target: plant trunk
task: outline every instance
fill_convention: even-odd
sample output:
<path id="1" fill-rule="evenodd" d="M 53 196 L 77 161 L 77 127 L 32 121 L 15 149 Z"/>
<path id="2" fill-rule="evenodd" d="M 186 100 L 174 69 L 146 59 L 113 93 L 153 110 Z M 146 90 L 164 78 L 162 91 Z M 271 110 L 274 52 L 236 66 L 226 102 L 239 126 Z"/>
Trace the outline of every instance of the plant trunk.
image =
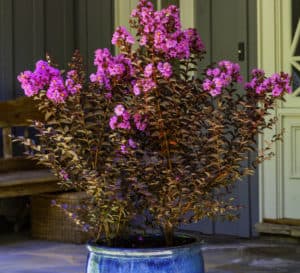
<path id="1" fill-rule="evenodd" d="M 172 225 L 170 224 L 166 224 L 163 228 L 163 230 L 166 246 L 171 247 L 169 246 L 173 246 L 174 240 L 174 229 Z"/>

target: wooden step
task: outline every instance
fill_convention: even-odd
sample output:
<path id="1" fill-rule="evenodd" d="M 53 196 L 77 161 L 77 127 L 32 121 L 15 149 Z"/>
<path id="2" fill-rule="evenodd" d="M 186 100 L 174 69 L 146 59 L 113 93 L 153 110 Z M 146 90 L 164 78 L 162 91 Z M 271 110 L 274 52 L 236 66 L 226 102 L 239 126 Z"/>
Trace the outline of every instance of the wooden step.
<path id="1" fill-rule="evenodd" d="M 263 221 L 264 223 L 277 224 L 285 225 L 300 226 L 300 219 L 283 218 L 281 219 L 269 219 L 265 218 Z"/>
<path id="2" fill-rule="evenodd" d="M 62 189 L 57 185 L 58 180 L 49 170 L 43 169 L 41 170 L 15 171 L 16 172 L 1 173 L 0 178 L 0 198 L 30 195 L 48 192 L 56 192 Z"/>
<path id="3" fill-rule="evenodd" d="M 263 222 L 265 223 L 257 223 L 255 226 L 256 231 L 260 233 L 268 234 L 272 234 L 283 235 L 294 237 L 300 237 L 300 226 L 294 225 L 287 225 L 281 224 L 267 223 Z"/>

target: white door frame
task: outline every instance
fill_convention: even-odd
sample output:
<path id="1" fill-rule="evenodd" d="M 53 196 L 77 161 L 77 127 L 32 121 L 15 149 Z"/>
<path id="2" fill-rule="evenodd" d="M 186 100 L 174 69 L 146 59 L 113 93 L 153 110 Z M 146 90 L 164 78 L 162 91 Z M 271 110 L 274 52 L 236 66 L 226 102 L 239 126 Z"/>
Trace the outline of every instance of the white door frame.
<path id="1" fill-rule="evenodd" d="M 276 72 L 283 71 L 291 73 L 291 67 L 293 53 L 291 25 L 292 13 L 292 4 L 291 0 L 257 0 L 258 28 L 258 66 L 263 69 L 269 74 Z M 283 162 L 287 160 L 283 156 L 283 143 L 277 143 L 274 147 L 274 152 L 276 156 L 270 161 L 266 161 L 261 165 L 259 174 L 260 196 L 260 221 L 262 222 L 264 218 L 279 219 L 285 217 L 285 202 L 289 201 L 284 199 L 285 183 L 283 169 Z M 260 137 L 260 147 L 263 147 L 265 139 L 269 138 L 276 133 L 280 131 L 283 125 L 283 120 L 291 116 L 296 116 L 300 117 L 299 98 L 295 99 L 294 94 L 287 95 L 287 102 L 278 104 L 274 112 L 277 117 L 279 122 L 273 131 L 266 132 L 265 137 Z M 286 139 L 285 143 L 288 146 L 290 140 Z M 295 151 L 291 150 L 291 158 Z"/>

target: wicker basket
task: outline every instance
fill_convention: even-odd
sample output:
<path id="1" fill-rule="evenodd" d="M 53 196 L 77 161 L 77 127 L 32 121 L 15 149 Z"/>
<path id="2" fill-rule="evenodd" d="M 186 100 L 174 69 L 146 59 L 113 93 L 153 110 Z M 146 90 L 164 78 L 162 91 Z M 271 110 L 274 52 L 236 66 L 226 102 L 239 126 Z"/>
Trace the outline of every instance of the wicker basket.
<path id="1" fill-rule="evenodd" d="M 52 200 L 54 200 L 60 204 L 66 204 L 70 205 L 75 206 L 79 204 L 81 199 L 84 197 L 84 193 L 66 193 L 44 194 L 37 195 L 31 197 L 31 233 L 33 238 L 39 239 L 56 241 L 74 243 L 78 243 L 78 244 L 87 242 L 88 238 L 87 233 L 82 232 L 79 226 L 74 223 L 66 214 L 62 209 L 51 205 Z"/>

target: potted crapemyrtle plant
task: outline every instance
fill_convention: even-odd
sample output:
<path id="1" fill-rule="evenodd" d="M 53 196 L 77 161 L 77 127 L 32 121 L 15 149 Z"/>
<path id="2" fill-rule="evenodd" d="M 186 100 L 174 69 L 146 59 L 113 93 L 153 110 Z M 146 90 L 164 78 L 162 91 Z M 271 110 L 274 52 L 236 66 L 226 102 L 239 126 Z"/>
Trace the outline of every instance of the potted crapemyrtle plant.
<path id="1" fill-rule="evenodd" d="M 254 168 L 268 156 L 268 150 L 257 153 L 256 137 L 275 124 L 275 120 L 269 116 L 277 101 L 284 100 L 284 93 L 291 93 L 290 78 L 285 72 L 267 77 L 262 70 L 253 70 L 250 82 L 244 84 L 244 90 L 240 92 L 242 80 L 239 65 L 226 60 L 211 65 L 198 74 L 199 64 L 205 53 L 205 48 L 195 29 L 182 30 L 178 7 L 172 5 L 159 11 L 154 10 L 152 3 L 141 0 L 131 16 L 131 27 L 136 30 L 136 41 L 138 45 L 134 50 L 135 38 L 123 27 L 117 27 L 111 42 L 119 48 L 120 54 L 114 57 L 108 49 L 98 49 L 95 53 L 96 72 L 87 77 L 82 60 L 77 51 L 73 56 L 69 71 L 60 71 L 50 60 L 37 62 L 35 70 L 22 72 L 18 78 L 26 95 L 33 99 L 45 116 L 45 121 L 34 121 L 33 126 L 38 132 L 39 144 L 27 139 L 19 138 L 30 150 L 30 157 L 51 168 L 59 178 L 62 188 L 85 192 L 86 196 L 81 205 L 73 208 L 54 203 L 64 209 L 77 225 L 90 234 L 91 242 L 87 245 L 90 252 L 86 271 L 90 273 L 140 272 L 169 272 L 194 273 L 204 272 L 199 243 L 192 237 L 176 233 L 176 229 L 182 224 L 198 222 L 203 218 L 221 216 L 232 218 L 236 215 L 238 209 L 227 194 L 238 180 L 253 173 Z M 256 160 L 247 167 L 243 163 L 251 153 L 257 154 Z M 271 142 L 281 139 L 281 133 L 274 136 Z"/>

